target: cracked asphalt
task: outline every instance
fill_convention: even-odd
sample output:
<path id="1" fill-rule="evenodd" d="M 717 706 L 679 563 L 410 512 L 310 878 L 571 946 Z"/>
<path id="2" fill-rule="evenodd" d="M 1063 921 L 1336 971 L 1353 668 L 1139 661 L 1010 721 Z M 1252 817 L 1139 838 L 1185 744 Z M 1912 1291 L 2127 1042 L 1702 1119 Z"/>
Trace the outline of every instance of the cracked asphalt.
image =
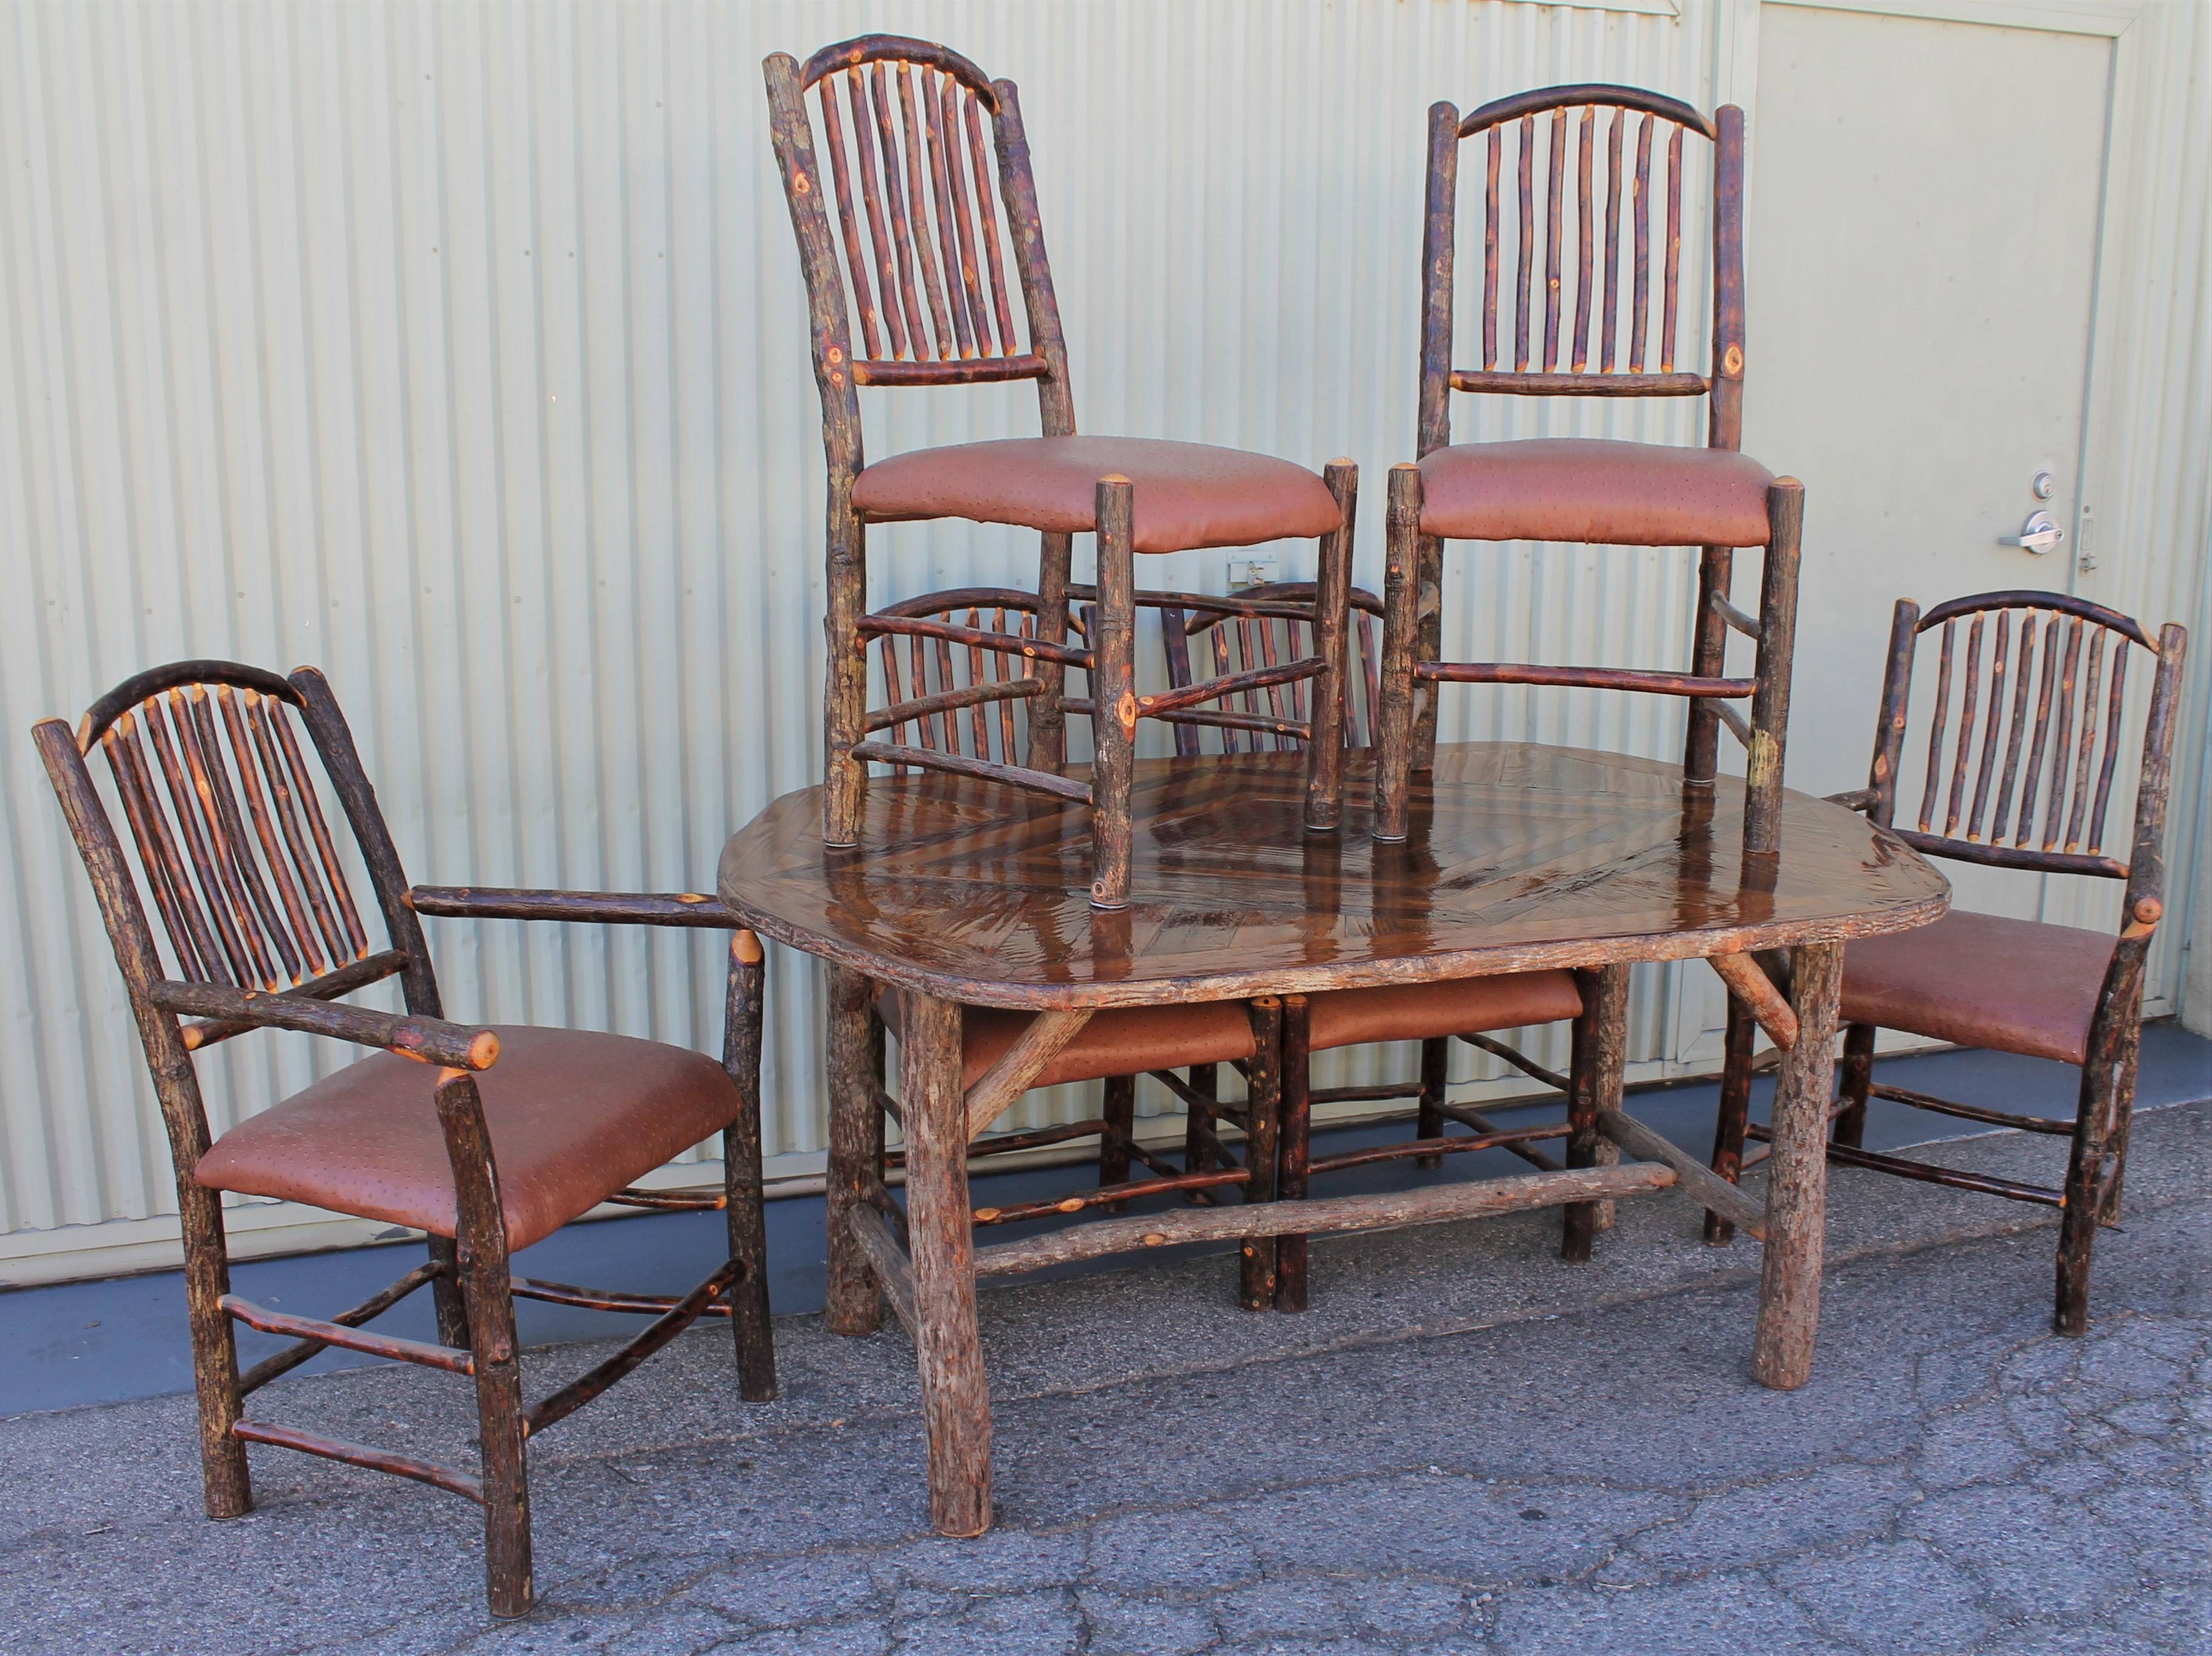
<path id="1" fill-rule="evenodd" d="M 188 1399 L 171 1398 L 0 1421 L 0 1647 L 9 1652 L 684 1653 L 2201 1653 L 2212 1649 L 2212 1106 L 2195 1104 L 2138 1119 L 2125 1222 L 2101 1239 L 2089 1336 L 2069 1342 L 2048 1332 L 2053 1223 L 2042 1210 L 1839 1170 L 1833 1180 L 1822 1342 L 1812 1384 L 1781 1395 L 1747 1380 L 1757 1247 L 1701 1248 L 1688 1204 L 1665 1195 L 1630 1204 L 1588 1267 L 1559 1265 L 1540 1216 L 1316 1243 L 1314 1312 L 1298 1319 L 1237 1313 L 1226 1258 L 1141 1262 L 1123 1271 L 992 1290 L 982 1301 L 995 1409 L 998 1528 L 978 1541 L 947 1542 L 927 1531 L 912 1354 L 895 1326 L 860 1342 L 829 1338 L 811 1317 L 779 1323 L 784 1398 L 761 1410 L 735 1401 L 725 1331 L 696 1332 L 532 1450 L 539 1611 L 520 1624 L 485 1618 L 473 1508 L 429 1489 L 270 1450 L 254 1450 L 258 1510 L 222 1526 L 201 1518 Z M 447 1376 L 381 1367 L 278 1383 L 256 1413 L 339 1435 L 465 1459 L 466 1386 Z M 1957 1165 L 2046 1177 L 2060 1146 L 1999 1133 L 1941 1147 Z M 532 1353 L 533 1392 L 591 1360 L 589 1346 Z"/>

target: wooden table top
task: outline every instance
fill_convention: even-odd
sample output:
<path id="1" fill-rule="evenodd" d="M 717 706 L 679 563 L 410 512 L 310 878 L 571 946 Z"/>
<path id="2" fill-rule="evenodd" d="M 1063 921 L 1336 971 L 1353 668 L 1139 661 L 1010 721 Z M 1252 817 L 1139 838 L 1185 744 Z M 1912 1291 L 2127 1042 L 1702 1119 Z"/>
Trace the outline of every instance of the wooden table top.
<path id="1" fill-rule="evenodd" d="M 1440 745 L 1432 775 L 1414 778 L 1409 840 L 1385 846 L 1370 837 L 1370 755 L 1348 755 L 1344 826 L 1329 836 L 1303 832 L 1304 754 L 1296 752 L 1139 761 L 1134 773 L 1132 907 L 1108 915 L 1090 909 L 1088 813 L 990 783 L 926 773 L 871 779 L 857 847 L 824 847 L 818 786 L 784 795 L 730 840 L 720 864 L 720 895 L 762 934 L 880 979 L 965 1004 L 1036 1008 L 1161 1004 L 1479 975 L 1503 971 L 1709 955 L 1907 930 L 1938 919 L 1949 905 L 1948 883 L 1924 858 L 1853 811 L 1796 792 L 1785 793 L 1780 854 L 1747 879 L 1741 852 L 1742 787 L 1735 779 L 1686 791 L 1677 765 L 1533 743 Z"/>

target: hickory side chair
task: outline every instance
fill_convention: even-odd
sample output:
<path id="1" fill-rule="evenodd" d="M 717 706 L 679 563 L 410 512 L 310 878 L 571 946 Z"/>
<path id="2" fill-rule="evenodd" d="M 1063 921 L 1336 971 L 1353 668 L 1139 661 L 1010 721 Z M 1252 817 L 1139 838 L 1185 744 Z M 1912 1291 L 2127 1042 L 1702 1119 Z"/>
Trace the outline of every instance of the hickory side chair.
<path id="1" fill-rule="evenodd" d="M 2092 1250 L 2099 1224 L 2117 1222 L 2139 1046 L 2144 960 L 2163 911 L 2164 834 L 2172 744 L 2187 640 L 2181 625 L 2166 624 L 2155 640 L 2130 617 L 2057 591 L 2000 591 L 1948 600 L 1923 615 L 1910 599 L 1896 604 L 1869 788 L 1838 797 L 1923 853 L 2001 868 L 2124 880 L 2118 935 L 1955 909 L 1920 931 L 1852 942 L 1845 953 L 1839 1017 L 1845 1027 L 1840 1101 L 1828 1156 L 1834 1162 L 2061 1209 L 2053 1328 L 2063 1335 L 2085 1332 Z M 2070 1122 L 1966 1105 L 1873 1082 L 1874 1045 L 1879 1028 L 2080 1065 L 2079 1102 Z M 1954 1169 L 1861 1147 L 1869 1097 L 1959 1118 L 2070 1139 L 2063 1184 L 2055 1188 Z M 2130 659 L 2137 647 L 2154 656 L 2136 784 L 2132 840 L 2124 862 L 2102 849 L 2125 721 Z M 1917 639 L 1942 628 L 1919 803 L 1910 828 L 1895 820 Z M 1745 1121 L 1751 1066 L 1748 1046 L 1731 1053 L 1713 1170 L 1738 1178 L 1744 1138 L 1768 1137 Z M 1709 1234 L 1725 1240 L 1723 1222 L 1709 1215 Z"/>
<path id="2" fill-rule="evenodd" d="M 1693 790 L 1714 787 L 1723 725 L 1747 749 L 1743 840 L 1747 858 L 1771 857 L 1777 845 L 1796 613 L 1802 487 L 1740 453 L 1745 335 L 1741 225 L 1743 148 L 1741 111 L 1724 106 L 1711 119 L 1679 100 L 1632 87 L 1581 83 L 1528 91 L 1489 103 L 1464 118 L 1448 101 L 1431 106 L 1425 221 L 1418 462 L 1393 468 L 1388 490 L 1383 640 L 1375 779 L 1375 836 L 1387 844 L 1407 838 L 1412 774 L 1433 762 L 1439 684 L 1479 682 L 1598 688 L 1677 695 L 1689 700 L 1684 782 Z M 1596 666 L 1451 662 L 1443 659 L 1442 547 L 1447 538 L 1701 548 L 1687 672 Z M 1706 397 L 1707 443 L 1700 448 L 1574 438 L 1453 445 L 1449 409 L 1453 391 L 1533 396 Z M 1616 965 L 1582 974 L 1572 1001 L 1560 985 L 1546 990 L 1548 1016 L 1577 1018 L 1572 1075 L 1559 1077 L 1496 1042 L 1484 1046 L 1570 1098 L 1569 1167 L 1587 1166 L 1613 1153 L 1595 1128 L 1600 1111 L 1619 1107 L 1628 968 Z M 1683 203 L 1690 136 L 1711 144 L 1712 324 L 1709 373 L 1677 367 Z M 1454 367 L 1458 173 L 1463 142 L 1482 139 L 1484 250 L 1479 368 Z M 1729 603 L 1735 550 L 1765 548 L 1760 613 L 1753 618 Z M 1310 1010 L 1286 1002 L 1285 1143 L 1296 1137 L 1296 1052 Z M 1562 1253 L 1584 1259 L 1605 1212 L 1580 1204 L 1567 1211 Z M 1731 628 L 1754 643 L 1751 676 L 1726 676 L 1726 644 Z M 1730 1040 L 1748 1048 L 1753 1023 L 1730 994 Z M 1510 254 L 1500 240 L 1509 193 L 1517 196 L 1517 243 Z M 1501 363 L 1501 288 L 1510 286 L 1512 339 Z M 1714 964 L 1732 986 L 1760 968 L 1733 958 Z M 1662 221 L 1651 189 L 1656 150 L 1665 184 Z M 1535 298 L 1541 226 L 1542 299 Z M 1284 1195 L 1298 1183 L 1286 1160 Z M 1748 720 L 1728 703 L 1750 699 Z"/>
<path id="3" fill-rule="evenodd" d="M 974 1209 L 974 1224 L 985 1228 L 1101 1208 L 1118 1212 L 1130 1199 L 1180 1192 L 1194 1202 L 1272 1199 L 1275 1174 L 1277 1004 L 1213 1003 L 1097 1012 L 1021 1090 L 1091 1081 L 1103 1082 L 1101 1114 L 1071 1123 L 975 1137 L 970 1159 L 1031 1150 L 1095 1136 L 1099 1139 L 1098 1187 L 1048 1201 Z M 877 639 L 881 676 L 894 695 L 908 695 L 904 718 L 894 708 L 870 716 L 900 746 L 984 762 L 1018 753 L 1035 701 L 1019 695 L 976 701 L 968 692 L 1035 673 L 1036 660 L 951 637 L 1036 638 L 1040 599 L 1017 589 L 977 588 L 930 594 L 885 606 L 884 616 L 928 620 L 939 629 L 930 633 L 884 632 Z M 885 986 L 869 1008 L 868 1084 L 875 1098 L 868 1162 L 875 1173 L 846 1220 L 872 1257 L 894 1235 L 904 1248 L 904 1213 L 890 1196 L 884 1174 L 904 1158 L 885 1147 L 884 1123 L 902 1114 L 884 1085 L 884 1033 L 903 1028 L 903 998 Z M 970 1118 L 979 1134 L 1021 1095 L 976 1092 L 977 1085 L 1014 1047 L 1032 1020 L 1018 1011 L 970 1007 L 963 1012 L 963 1086 L 978 1099 Z M 1182 1169 L 1135 1139 L 1135 1075 L 1148 1072 L 1180 1097 L 1203 1092 L 1211 1107 L 1203 1119 L 1194 1114 Z M 1265 1309 L 1273 1299 L 1272 1251 L 1248 1242 L 1242 1264 L 1241 1299 L 1249 1309 Z M 1096 623 L 1091 590 L 1071 586 L 1070 628 L 1086 635 Z M 1219 1068 L 1226 1064 L 1245 1077 L 1246 1098 L 1219 1097 Z M 1216 1119 L 1231 1120 L 1244 1134 L 1241 1145 L 1224 1142 Z M 1161 604 L 1183 597 L 1173 593 L 1143 600 Z M 1130 1180 L 1133 1161 L 1151 1176 Z"/>
<path id="4" fill-rule="evenodd" d="M 703 1313 L 733 1319 L 740 1395 L 758 1402 L 775 1395 L 760 1183 L 761 948 L 751 932 L 737 930 L 732 951 L 723 1062 L 659 1043 L 599 1033 L 447 1022 L 416 910 L 441 895 L 441 913 L 522 911 L 586 920 L 732 925 L 729 914 L 708 899 L 572 893 L 469 894 L 410 887 L 336 699 L 314 668 L 284 676 L 240 664 L 196 659 L 139 673 L 94 702 L 77 729 L 49 719 L 33 733 L 87 868 L 126 985 L 173 1155 L 180 1213 L 207 1514 L 222 1520 L 252 1508 L 246 1444 L 271 1444 L 413 1479 L 477 1501 L 484 1511 L 489 1606 L 495 1617 L 526 1615 L 533 1602 L 526 1443 L 628 1374 Z M 245 1398 L 331 1346 L 428 1367 L 474 1380 L 482 1447 L 478 1473 L 245 1416 Z M 223 1192 L 292 1200 L 426 1231 L 429 1259 L 365 1302 L 325 1319 L 266 1309 L 231 1294 L 222 1204 Z M 509 1257 L 601 1204 L 727 1208 L 730 1259 L 681 1299 L 607 1292 L 513 1277 Z M 378 1050 L 212 1139 L 194 1059 L 212 1045 L 264 1028 L 330 1036 Z M 525 1407 L 513 1298 L 653 1315 L 645 1332 L 574 1381 Z M 725 1192 L 717 1198 L 630 1189 L 631 1181 L 717 1131 L 724 1136 Z M 363 1325 L 426 1284 L 436 1302 L 435 1344 L 369 1331 Z M 343 810 L 386 934 L 375 948 L 324 802 L 325 790 Z M 234 1322 L 295 1341 L 240 1374 Z M 337 1004 L 347 993 L 398 977 L 404 1015 Z M 129 834 L 124 839 L 86 761 L 94 747 L 104 754 Z"/>
<path id="5" fill-rule="evenodd" d="M 1494 1037 L 1492 1032 L 1566 1019 L 1576 1020 L 1577 1073 L 1583 1082 L 1599 1050 L 1582 1021 L 1584 997 L 1574 973 L 1535 972 L 1444 983 L 1325 992 L 1284 999 L 1285 1044 L 1279 1063 L 1278 1199 L 1302 1199 L 1315 1177 L 1380 1162 L 1408 1159 L 1426 1168 L 1441 1165 L 1443 1156 L 1498 1146 L 1547 1171 L 1561 1166 L 1536 1144 L 1570 1135 L 1567 1125 L 1510 1128 L 1447 1098 L 1449 1047 L 1454 1038 L 1500 1057 L 1573 1097 L 1577 1082 L 1552 1074 Z M 1197 595 L 1170 595 L 1161 606 L 1170 684 L 1197 682 L 1200 669 L 1218 680 L 1297 655 L 1307 646 L 1299 616 L 1232 614 Z M 1305 705 L 1294 686 L 1242 694 L 1230 707 L 1191 709 L 1176 717 L 1178 752 L 1198 754 L 1211 727 L 1223 752 L 1276 750 L 1299 745 L 1311 735 Z M 1310 1149 L 1311 1112 L 1316 1104 L 1416 1100 L 1414 1138 L 1314 1161 Z M 1419 1079 L 1316 1089 L 1310 1085 L 1310 1059 L 1317 1052 L 1398 1040 L 1420 1043 Z M 1382 606 L 1372 593 L 1354 588 L 1349 604 L 1357 654 L 1347 664 L 1345 743 L 1352 750 L 1370 747 L 1378 688 L 1374 628 Z M 1212 1075 L 1194 1071 L 1188 1089 L 1167 1074 L 1158 1077 L 1189 1112 L 1186 1167 L 1207 1167 L 1210 1115 L 1218 1109 Z M 1305 1238 L 1294 1235 L 1259 1240 L 1274 1252 L 1275 1306 L 1286 1313 L 1308 1308 L 1310 1276 Z M 1245 597 L 1288 600 L 1295 610 L 1310 590 L 1298 583 L 1249 588 Z M 1591 1240 L 1585 1226 L 1569 1237 L 1569 1258 L 1587 1259 Z"/>
<path id="6" fill-rule="evenodd" d="M 1680 100 L 1629 87 L 1586 84 L 1537 89 L 1493 101 L 1463 118 L 1449 102 L 1431 106 L 1425 227 L 1418 464 L 1395 466 L 1389 479 L 1376 835 L 1389 841 L 1406 837 L 1410 773 L 1432 761 L 1438 683 L 1515 683 L 1639 690 L 1690 699 L 1684 769 L 1692 786 L 1710 786 L 1717 773 L 1718 727 L 1726 726 L 1747 749 L 1744 846 L 1753 854 L 1775 849 L 1793 646 L 1802 488 L 1739 452 L 1745 355 L 1741 242 L 1742 115 L 1729 105 L 1709 118 Z M 1447 538 L 1702 548 L 1689 671 L 1442 660 L 1442 546 Z M 1452 445 L 1449 401 L 1454 391 L 1524 396 L 1706 397 L 1709 435 L 1703 449 L 1571 437 Z M 1692 134 L 1712 144 L 1713 315 L 1709 373 L 1676 367 L 1686 136 Z M 1454 367 L 1457 179 L 1462 142 L 1486 140 L 1480 367 Z M 1498 365 L 1504 133 L 1515 129 L 1519 219 L 1510 367 Z M 1765 548 L 1760 614 L 1754 619 L 1729 604 L 1734 550 Z M 1654 148 L 1662 149 L 1666 185 L 1659 303 L 1651 303 L 1655 208 L 1650 186 Z M 1725 645 L 1731 628 L 1755 642 L 1752 676 L 1725 676 Z M 1601 247 L 1595 154 L 1601 124 L 1607 149 Z M 1534 294 L 1538 217 L 1545 235 L 1540 330 Z M 1573 287 L 1564 265 L 1569 213 L 1575 218 Z M 1535 185 L 1538 149 L 1549 153 L 1541 209 Z M 1565 195 L 1571 131 L 1575 190 Z M 1748 721 L 1726 703 L 1750 699 Z"/>
<path id="7" fill-rule="evenodd" d="M 1107 911 L 1127 905 L 1131 828 L 1127 800 L 1137 723 L 1254 685 L 1312 680 L 1316 701 L 1333 707 L 1342 695 L 1340 669 L 1356 468 L 1340 460 L 1322 476 L 1279 459 L 1203 445 L 1077 435 L 1068 367 L 1016 90 L 942 45 L 875 34 L 823 48 L 802 64 L 782 52 L 764 60 L 774 141 L 805 276 L 828 467 L 825 843 L 852 845 L 871 761 L 988 779 L 1088 807 L 1093 827 L 1091 902 Z M 1134 676 L 1134 555 L 1250 544 L 1280 538 L 1320 542 L 1315 654 L 1233 682 L 1139 696 Z M 944 519 L 1011 525 L 1042 532 L 1035 638 L 941 633 L 943 622 L 867 611 L 866 541 L 869 525 Z M 867 640 L 898 631 L 1028 657 L 1036 672 L 964 692 L 976 702 L 1018 695 L 1036 701 L 1023 760 L 993 761 L 873 739 L 869 731 L 938 707 L 868 708 Z M 914 451 L 868 464 L 862 451 L 860 388 L 948 385 L 1035 379 L 1043 435 Z M 1098 707 L 1089 779 L 1066 775 L 1064 674 L 1069 665 L 1085 669 Z M 1085 645 L 1069 643 L 1067 610 L 1073 535 L 1097 536 L 1099 626 Z M 1333 830 L 1340 811 L 1340 749 L 1317 742 L 1310 758 L 1306 824 Z M 1008 294 L 1010 264 L 1022 300 L 1025 343 Z"/>

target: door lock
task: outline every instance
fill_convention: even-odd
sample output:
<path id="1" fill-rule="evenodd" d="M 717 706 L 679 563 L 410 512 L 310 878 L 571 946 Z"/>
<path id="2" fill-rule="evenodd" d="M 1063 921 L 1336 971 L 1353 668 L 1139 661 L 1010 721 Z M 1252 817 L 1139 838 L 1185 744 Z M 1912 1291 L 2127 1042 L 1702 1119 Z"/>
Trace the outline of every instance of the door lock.
<path id="1" fill-rule="evenodd" d="M 2000 537 L 1998 543 L 2026 549 L 2038 555 L 2045 555 L 2052 552 L 2064 537 L 2064 532 L 2047 511 L 2038 510 L 2028 517 L 2020 535 Z"/>

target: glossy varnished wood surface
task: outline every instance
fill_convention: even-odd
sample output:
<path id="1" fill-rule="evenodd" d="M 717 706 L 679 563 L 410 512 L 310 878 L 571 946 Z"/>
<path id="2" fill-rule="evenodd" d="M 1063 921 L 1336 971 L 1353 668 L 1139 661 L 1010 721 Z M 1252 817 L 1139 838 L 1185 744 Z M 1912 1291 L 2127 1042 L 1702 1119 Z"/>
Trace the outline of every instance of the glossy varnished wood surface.
<path id="1" fill-rule="evenodd" d="M 1917 853 L 1854 812 L 1793 792 L 1784 796 L 1780 854 L 1746 877 L 1740 780 L 1686 792 L 1677 765 L 1528 743 L 1440 745 L 1432 775 L 1415 778 L 1408 840 L 1379 845 L 1369 834 L 1367 755 L 1347 766 L 1343 829 L 1324 836 L 1303 832 L 1304 756 L 1295 752 L 1145 760 L 1135 767 L 1132 907 L 1107 915 L 1089 907 L 1089 828 L 1085 813 L 1001 787 L 940 774 L 872 778 L 856 847 L 823 846 L 818 788 L 783 796 L 727 843 L 720 866 L 720 895 L 748 924 L 779 941 L 892 982 L 969 1004 L 1036 1008 L 1152 1004 L 1469 976 L 1504 970 L 1698 956 L 1906 930 L 1937 919 L 1949 904 L 1948 883 Z"/>

